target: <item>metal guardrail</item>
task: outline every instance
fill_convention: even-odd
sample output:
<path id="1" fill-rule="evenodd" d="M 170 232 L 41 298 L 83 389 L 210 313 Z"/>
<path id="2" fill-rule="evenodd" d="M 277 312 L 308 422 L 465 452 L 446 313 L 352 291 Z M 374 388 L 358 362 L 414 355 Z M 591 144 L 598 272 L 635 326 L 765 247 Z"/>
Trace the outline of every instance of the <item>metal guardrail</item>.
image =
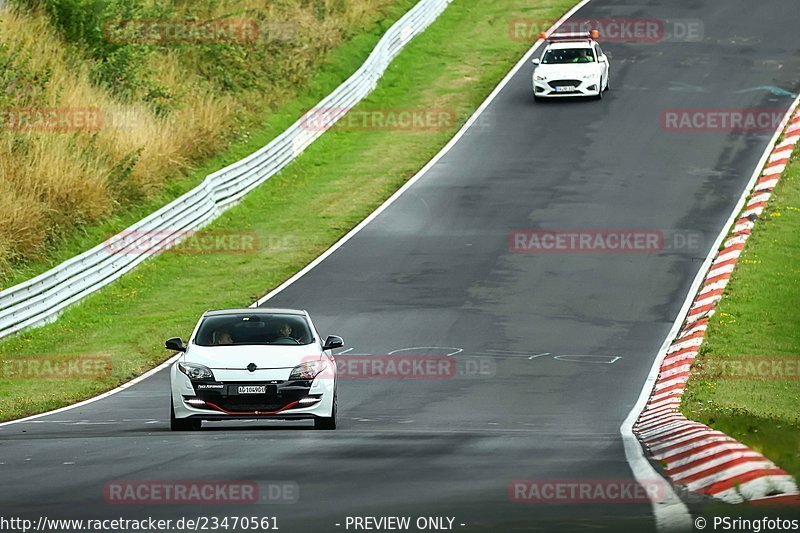
<path id="1" fill-rule="evenodd" d="M 385 33 L 362 66 L 348 79 L 273 141 L 249 156 L 207 177 L 197 187 L 101 244 L 24 283 L 0 291 L 0 339 L 26 328 L 53 322 L 61 311 L 121 277 L 146 259 L 176 244 L 192 232 L 201 229 L 259 185 L 283 169 L 337 121 L 371 92 L 389 65 L 411 39 L 423 31 L 443 12 L 452 0 L 421 0 Z M 314 127 L 307 126 L 313 120 Z"/>

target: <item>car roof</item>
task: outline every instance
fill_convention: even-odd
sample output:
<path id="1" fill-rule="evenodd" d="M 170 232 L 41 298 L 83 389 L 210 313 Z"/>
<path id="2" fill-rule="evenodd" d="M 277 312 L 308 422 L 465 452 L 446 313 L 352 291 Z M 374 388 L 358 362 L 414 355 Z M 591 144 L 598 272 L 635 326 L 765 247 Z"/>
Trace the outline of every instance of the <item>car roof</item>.
<path id="1" fill-rule="evenodd" d="M 568 41 L 554 42 L 550 44 L 548 48 L 553 49 L 564 49 L 585 48 L 589 48 L 595 42 L 590 40 L 584 39 L 585 40 Z"/>
<path id="2" fill-rule="evenodd" d="M 269 314 L 287 314 L 304 316 L 308 313 L 302 310 L 279 308 L 236 308 L 232 309 L 209 310 L 202 316 L 216 316 L 242 314 L 254 315 Z"/>

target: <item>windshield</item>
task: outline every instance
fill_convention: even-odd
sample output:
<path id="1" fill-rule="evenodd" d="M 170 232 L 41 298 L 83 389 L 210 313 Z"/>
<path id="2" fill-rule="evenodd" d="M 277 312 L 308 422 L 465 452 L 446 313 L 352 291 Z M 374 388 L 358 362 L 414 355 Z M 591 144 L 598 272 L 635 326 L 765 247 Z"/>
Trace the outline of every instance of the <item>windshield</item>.
<path id="1" fill-rule="evenodd" d="M 314 341 L 310 328 L 304 316 L 292 314 L 231 314 L 225 315 L 209 316 L 203 319 L 195 339 L 194 343 L 201 346 L 259 345 L 300 345 L 309 344 Z"/>
<path id="2" fill-rule="evenodd" d="M 566 49 L 549 49 L 544 55 L 541 62 L 543 64 L 587 63 L 596 62 L 591 48 L 568 48 Z"/>

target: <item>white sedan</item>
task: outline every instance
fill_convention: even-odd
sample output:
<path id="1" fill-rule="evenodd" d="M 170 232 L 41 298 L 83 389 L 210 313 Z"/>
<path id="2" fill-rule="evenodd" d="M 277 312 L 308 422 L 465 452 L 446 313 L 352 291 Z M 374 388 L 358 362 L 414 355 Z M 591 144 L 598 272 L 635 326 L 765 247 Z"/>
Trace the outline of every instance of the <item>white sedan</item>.
<path id="1" fill-rule="evenodd" d="M 584 34 L 554 34 L 547 38 L 547 46 L 541 58 L 532 60 L 536 67 L 533 73 L 533 91 L 535 99 L 555 97 L 590 96 L 602 98 L 603 92 L 609 89 L 609 59 L 602 51 L 598 43 L 592 38 L 593 34 Z"/>
<path id="2" fill-rule="evenodd" d="M 258 419 L 312 419 L 316 429 L 335 430 L 337 417 L 336 364 L 331 351 L 344 345 L 339 336 L 328 336 L 323 343 L 306 311 L 252 308 L 208 311 L 201 318 L 185 346 L 179 337 L 166 340 L 165 347 L 183 354 L 171 368 L 171 388 L 172 394 L 170 424 L 172 431 L 200 430 L 203 420 Z"/>

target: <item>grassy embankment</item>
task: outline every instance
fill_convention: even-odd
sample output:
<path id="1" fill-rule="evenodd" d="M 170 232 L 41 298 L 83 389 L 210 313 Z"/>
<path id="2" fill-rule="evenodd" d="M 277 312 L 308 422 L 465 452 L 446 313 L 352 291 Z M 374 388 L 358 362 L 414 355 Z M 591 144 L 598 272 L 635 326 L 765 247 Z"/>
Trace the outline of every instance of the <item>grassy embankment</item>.
<path id="1" fill-rule="evenodd" d="M 204 174 L 195 168 L 216 169 L 223 160 L 213 157 L 230 146 L 246 142 L 253 133 L 280 128 L 296 111 L 298 104 L 311 105 L 343 80 L 362 59 L 385 29 L 416 2 L 412 0 L 317 0 L 313 2 L 244 0 L 205 0 L 197 3 L 180 0 L 10 0 L 8 9 L 0 10 L 0 288 L 16 284 L 86 249 L 196 185 Z M 185 20 L 208 21 L 229 20 L 229 39 L 213 34 L 200 38 L 177 36 L 178 24 Z M 55 109 L 64 129 L 53 132 L 30 112 Z M 143 38 L 157 28 L 150 21 L 162 21 L 171 28 L 162 41 Z M 84 126 L 77 122 L 80 110 L 92 109 L 94 118 Z M 114 21 L 140 21 L 122 31 Z M 30 126 L 17 127 L 26 116 Z"/>

